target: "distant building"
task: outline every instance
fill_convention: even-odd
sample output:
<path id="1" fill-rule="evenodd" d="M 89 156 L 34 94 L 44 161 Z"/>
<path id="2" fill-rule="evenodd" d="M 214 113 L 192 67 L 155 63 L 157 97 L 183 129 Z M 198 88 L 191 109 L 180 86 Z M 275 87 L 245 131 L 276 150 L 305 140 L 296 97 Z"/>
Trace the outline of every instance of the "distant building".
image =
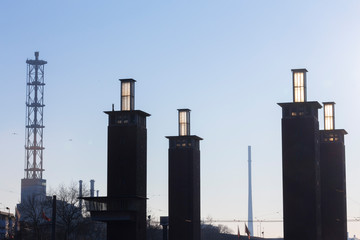
<path id="1" fill-rule="evenodd" d="M 7 212 L 4 212 L 0 211 L 0 239 L 10 239 L 14 237 L 15 233 L 15 219 L 14 215 Z"/>

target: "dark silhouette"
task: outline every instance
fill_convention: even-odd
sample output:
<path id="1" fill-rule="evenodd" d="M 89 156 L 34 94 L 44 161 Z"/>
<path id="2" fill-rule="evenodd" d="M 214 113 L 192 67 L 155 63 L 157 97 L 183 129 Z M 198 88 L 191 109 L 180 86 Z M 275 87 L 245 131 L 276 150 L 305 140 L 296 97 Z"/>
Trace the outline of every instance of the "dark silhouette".
<path id="1" fill-rule="evenodd" d="M 319 161 L 320 161 L 318 110 L 322 106 L 317 102 L 306 102 L 306 69 L 293 69 L 293 86 L 294 102 L 290 103 L 278 103 L 282 108 L 282 159 L 283 181 L 283 204 L 284 226 L 284 239 L 289 240 L 321 240 L 320 190 L 320 176 Z"/>
<path id="2" fill-rule="evenodd" d="M 151 115 L 142 111 L 134 110 L 134 95 L 135 79 L 121 79 L 121 111 L 113 111 L 104 112 L 109 116 L 108 135 L 108 154 L 107 197 L 97 197 L 83 198 L 88 202 L 91 218 L 95 220 L 107 223 L 107 239 L 142 240 L 146 240 L 146 225 L 147 167 L 147 139 L 146 118 Z"/>
<path id="3" fill-rule="evenodd" d="M 190 109 L 179 109 L 179 136 L 166 137 L 169 139 L 169 203 L 169 240 L 200 240 L 200 141 L 202 138 L 194 135 L 190 135 Z"/>
<path id="4" fill-rule="evenodd" d="M 346 199 L 345 148 L 344 141 L 344 136 L 348 133 L 342 129 L 335 129 L 334 101 L 324 103 L 324 122 L 325 130 L 320 131 L 320 164 L 321 186 L 321 213 L 322 235 L 324 240 L 347 240 L 347 222 Z"/>

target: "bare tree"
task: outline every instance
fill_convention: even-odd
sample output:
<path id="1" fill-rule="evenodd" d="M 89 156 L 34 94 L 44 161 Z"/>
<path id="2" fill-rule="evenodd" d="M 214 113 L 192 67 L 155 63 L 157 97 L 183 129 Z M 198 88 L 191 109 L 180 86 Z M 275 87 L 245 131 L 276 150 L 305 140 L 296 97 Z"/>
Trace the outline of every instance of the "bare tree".
<path id="1" fill-rule="evenodd" d="M 34 194 L 28 197 L 25 201 L 18 205 L 18 210 L 20 213 L 20 217 L 19 221 L 22 226 L 21 230 L 21 234 L 23 239 L 33 239 L 42 240 L 46 239 L 49 234 L 48 229 L 49 222 L 46 219 L 45 214 L 49 212 L 50 210 L 48 206 L 46 198 L 45 197 Z"/>
<path id="2" fill-rule="evenodd" d="M 103 223 L 91 221 L 88 213 L 85 208 L 85 204 L 80 206 L 78 187 L 76 183 L 71 183 L 69 186 L 61 185 L 55 190 L 50 190 L 50 195 L 56 195 L 56 233 L 57 239 L 72 240 L 78 239 L 97 240 L 106 239 L 106 225 Z M 17 206 L 21 216 L 20 218 L 21 224 L 20 239 L 27 240 L 46 240 L 50 239 L 51 232 L 52 210 L 52 197 L 46 197 L 37 195 L 33 195 Z M 83 188 L 83 196 L 90 195 L 85 185 Z"/>
<path id="3" fill-rule="evenodd" d="M 220 233 L 223 234 L 231 234 L 234 232 L 226 225 L 219 224 L 217 227 L 218 227 Z"/>
<path id="4" fill-rule="evenodd" d="M 149 240 L 155 240 L 162 239 L 161 236 L 162 236 L 161 227 L 159 223 L 160 222 L 156 222 L 156 217 L 152 210 L 148 210 L 147 213 L 147 232 L 146 239 Z"/>
<path id="5" fill-rule="evenodd" d="M 63 239 L 67 240 L 76 238 L 76 231 L 84 221 L 83 216 L 83 209 L 80 208 L 79 203 L 79 194 L 77 185 L 75 183 L 71 183 L 69 186 L 61 185 L 59 187 L 53 194 L 57 196 L 56 208 L 57 218 L 57 226 L 62 230 L 63 234 Z"/>
<path id="6" fill-rule="evenodd" d="M 56 195 L 56 211 L 57 239 L 72 240 L 84 239 L 91 240 L 100 240 L 106 238 L 106 226 L 104 223 L 91 221 L 89 214 L 86 210 L 85 204 L 80 205 L 79 192 L 77 183 L 72 182 L 69 186 L 61 185 L 55 190 L 51 190 L 51 195 Z M 85 184 L 82 189 L 83 191 L 83 196 L 88 196 L 89 192 Z"/>

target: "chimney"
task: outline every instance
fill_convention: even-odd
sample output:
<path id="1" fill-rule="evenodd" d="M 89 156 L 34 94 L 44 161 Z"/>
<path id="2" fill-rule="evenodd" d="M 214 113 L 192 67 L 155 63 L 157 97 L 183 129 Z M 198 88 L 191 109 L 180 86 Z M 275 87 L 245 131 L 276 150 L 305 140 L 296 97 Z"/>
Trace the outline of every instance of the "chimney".
<path id="1" fill-rule="evenodd" d="M 82 201 L 81 197 L 83 196 L 82 191 L 82 185 L 83 181 L 81 180 L 79 180 L 79 199 L 80 197 L 79 202 L 79 208 L 82 209 Z"/>
<path id="2" fill-rule="evenodd" d="M 90 197 L 94 197 L 94 186 L 95 180 L 91 179 L 93 180 L 90 180 Z"/>

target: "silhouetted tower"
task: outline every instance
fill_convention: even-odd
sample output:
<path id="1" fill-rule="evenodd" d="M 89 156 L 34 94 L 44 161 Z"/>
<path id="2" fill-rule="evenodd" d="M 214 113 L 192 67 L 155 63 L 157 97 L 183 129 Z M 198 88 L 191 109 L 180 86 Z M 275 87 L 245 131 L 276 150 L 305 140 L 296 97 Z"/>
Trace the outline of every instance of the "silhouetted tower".
<path id="1" fill-rule="evenodd" d="M 284 240 L 321 240 L 321 235 L 320 195 L 320 179 L 319 164 L 320 160 L 318 110 L 322 106 L 317 102 L 307 102 L 306 89 L 306 69 L 292 69 L 293 83 L 293 103 L 278 103 L 282 108 L 282 159 L 283 181 Z"/>
<path id="2" fill-rule="evenodd" d="M 27 199 L 30 195 L 34 194 L 42 196 L 45 196 L 46 192 L 46 181 L 43 177 L 43 152 L 44 148 L 43 143 L 43 131 L 44 127 L 43 122 L 44 94 L 44 67 L 47 62 L 43 60 L 39 60 L 39 52 L 35 52 L 35 60 L 27 60 L 27 76 L 26 99 L 26 125 L 25 148 L 25 175 L 21 182 L 21 202 Z"/>
<path id="3" fill-rule="evenodd" d="M 113 111 L 115 110 L 105 112 L 108 116 L 108 146 L 107 187 L 107 197 L 97 197 L 83 198 L 88 202 L 88 206 L 93 220 L 107 222 L 107 239 L 136 240 L 146 240 L 146 199 L 147 193 L 146 189 L 147 177 L 147 140 L 146 117 L 150 116 L 149 114 L 139 110 L 134 110 L 135 79 L 120 79 L 121 83 L 121 111 Z"/>
<path id="4" fill-rule="evenodd" d="M 248 227 L 251 236 L 254 236 L 253 227 L 253 217 L 252 200 L 252 190 L 251 171 L 251 146 L 248 146 Z M 261 229 L 260 230 L 261 232 Z"/>
<path id="5" fill-rule="evenodd" d="M 190 135 L 190 109 L 178 109 L 179 125 L 179 136 L 173 136 L 167 137 L 169 140 L 169 221 L 169 240 L 200 240 L 200 141 L 202 138 L 194 135 Z"/>
<path id="6" fill-rule="evenodd" d="M 323 102 L 324 110 L 324 130 L 320 131 L 320 155 L 321 195 L 322 234 L 322 240 L 347 240 L 347 222 L 346 199 L 346 184 L 345 153 L 344 136 L 348 133 L 342 129 L 335 129 L 335 119 L 334 102 Z"/>

